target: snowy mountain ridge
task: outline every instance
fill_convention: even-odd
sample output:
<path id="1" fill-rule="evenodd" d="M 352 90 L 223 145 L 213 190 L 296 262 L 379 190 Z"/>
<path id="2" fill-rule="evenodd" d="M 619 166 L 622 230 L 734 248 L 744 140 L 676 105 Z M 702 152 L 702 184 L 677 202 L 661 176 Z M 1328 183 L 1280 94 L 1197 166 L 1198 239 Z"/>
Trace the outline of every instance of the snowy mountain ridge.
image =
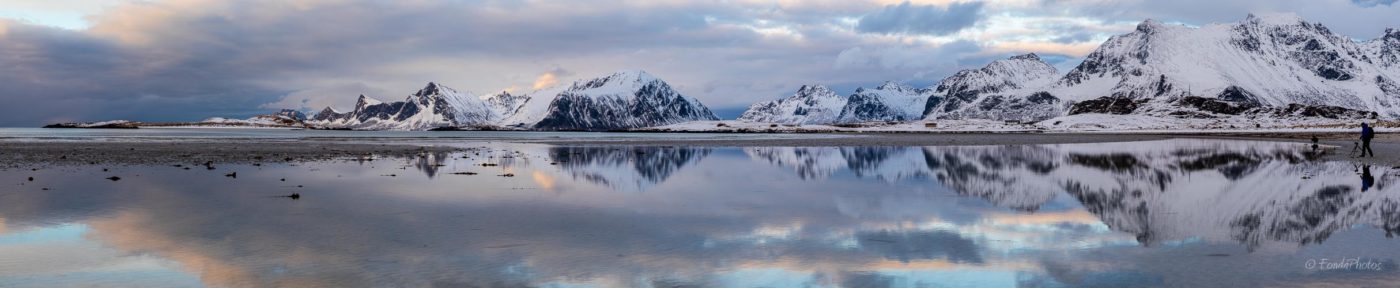
<path id="1" fill-rule="evenodd" d="M 849 96 L 837 119 L 837 123 L 853 123 L 886 121 L 901 122 L 918 120 L 922 118 L 923 107 L 927 101 L 927 91 L 891 81 L 889 81 L 873 89 L 858 88 L 855 93 Z"/>
<path id="2" fill-rule="evenodd" d="M 840 96 L 821 85 L 804 86 L 791 96 L 782 99 L 754 104 L 737 120 L 745 122 L 762 122 L 788 124 L 849 124 L 867 122 L 906 122 L 924 119 L 943 119 L 988 118 L 1026 120 L 1038 120 L 1055 116 L 1063 110 L 1058 99 L 1031 89 L 1051 84 L 1058 75 L 1057 70 L 1034 54 L 1025 54 L 994 61 L 983 68 L 960 71 L 942 81 L 939 85 L 927 88 L 916 88 L 890 81 L 873 89 L 859 88 L 850 96 Z"/>
<path id="3" fill-rule="evenodd" d="M 425 87 L 403 101 L 383 102 L 361 95 L 353 111 L 343 113 L 327 107 L 306 123 L 312 126 L 335 129 L 374 130 L 495 129 L 546 130 L 601 130 L 635 128 L 673 124 L 682 122 L 717 119 L 711 111 L 696 99 L 679 94 L 663 81 L 643 71 L 634 70 L 615 73 L 608 76 L 545 89 L 526 94 L 512 94 L 507 92 L 481 97 L 462 92 L 431 82 Z"/>
<path id="4" fill-rule="evenodd" d="M 1034 54 L 1027 54 L 994 61 L 982 68 L 960 71 L 940 82 L 928 98 L 923 114 L 926 119 L 984 119 L 1034 121 L 1057 116 L 1061 113 L 1061 99 L 1040 90 L 1043 86 L 1051 84 L 1059 74 L 1058 70 Z"/>
<path id="5" fill-rule="evenodd" d="M 1296 105 L 1318 109 L 1341 109 L 1376 112 L 1389 117 L 1400 116 L 1400 89 L 1395 89 L 1393 68 L 1398 62 L 1386 59 L 1387 37 L 1366 42 L 1358 42 L 1333 33 L 1320 23 L 1309 23 L 1292 14 L 1252 15 L 1236 24 L 1213 24 L 1197 28 L 1164 24 L 1151 20 L 1140 23 L 1133 32 L 1111 38 L 1093 52 L 1079 65 L 1045 91 L 1073 103 L 1067 114 L 1093 113 L 1126 114 L 1208 118 L 1246 113 L 1287 114 L 1283 109 Z"/>
<path id="6" fill-rule="evenodd" d="M 739 121 L 793 124 L 837 124 L 889 121 L 982 119 L 1031 123 L 1078 114 L 1128 114 L 1181 119 L 1226 119 L 1239 117 L 1353 119 L 1400 116 L 1400 58 L 1400 30 L 1389 29 L 1378 39 L 1360 42 L 1334 33 L 1320 23 L 1310 23 L 1293 14 L 1249 15 L 1239 23 L 1206 25 L 1199 27 L 1166 24 L 1150 19 L 1141 23 L 1131 32 L 1110 38 L 1064 75 L 1032 53 L 994 61 L 983 67 L 959 71 L 928 88 L 914 90 L 925 97 L 921 118 L 893 117 L 906 112 L 857 100 L 865 88 L 846 98 L 851 107 L 868 107 L 859 113 L 845 113 L 835 118 L 819 112 L 829 103 L 807 101 L 803 91 L 783 99 L 753 105 Z"/>
<path id="7" fill-rule="evenodd" d="M 558 93 L 551 89 L 531 95 L 530 100 L 551 99 L 548 106 L 527 103 L 504 123 L 508 126 L 525 127 L 521 124 L 528 124 L 530 129 L 541 130 L 607 130 L 659 126 L 692 121 L 718 120 L 711 110 L 694 98 L 682 95 L 665 82 L 641 70 L 629 70 L 615 73 L 611 75 L 584 81 L 576 81 Z"/>
<path id="8" fill-rule="evenodd" d="M 825 124 L 834 122 L 838 119 L 843 108 L 847 103 L 848 97 L 841 96 L 823 85 L 803 85 L 791 96 L 781 99 L 753 104 L 739 117 L 739 121 L 790 124 Z"/>
<path id="9" fill-rule="evenodd" d="M 313 117 L 307 124 L 324 128 L 364 130 L 426 130 L 444 127 L 457 127 L 489 124 L 500 116 L 483 100 L 470 93 L 463 93 L 430 81 L 425 87 L 401 101 L 393 102 L 384 102 L 362 95 L 358 98 L 354 110 L 344 113 L 339 113 L 329 107 Z"/>

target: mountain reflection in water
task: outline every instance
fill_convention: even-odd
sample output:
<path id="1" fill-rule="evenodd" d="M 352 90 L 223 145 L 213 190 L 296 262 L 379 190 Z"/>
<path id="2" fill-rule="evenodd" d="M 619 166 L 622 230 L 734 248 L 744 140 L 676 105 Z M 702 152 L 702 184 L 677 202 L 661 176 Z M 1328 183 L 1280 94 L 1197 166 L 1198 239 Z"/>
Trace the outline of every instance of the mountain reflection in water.
<path id="1" fill-rule="evenodd" d="M 128 285 L 133 286 L 190 281 L 215 286 L 797 286 L 894 287 L 921 286 L 1230 286 L 1393 283 L 1400 245 L 1390 239 L 1400 227 L 1400 204 L 1390 167 L 1365 167 L 1373 178 L 1363 185 L 1362 168 L 1343 162 L 1315 162 L 1302 144 L 1196 139 L 1115 143 L 1011 146 L 889 147 L 778 147 L 710 148 L 671 146 L 560 146 L 484 143 L 464 153 L 426 153 L 410 159 L 353 159 L 293 166 L 227 166 L 218 171 L 193 171 L 167 167 L 83 167 L 34 171 L 0 171 L 5 179 L 40 178 L 0 196 L 0 286 Z M 1310 258 L 1364 257 L 1384 262 L 1384 271 L 1322 271 L 1303 268 Z M 296 192 L 301 200 L 271 197 Z M 110 174 L 123 176 L 120 182 L 101 180 Z M 221 177 L 224 171 L 239 171 L 238 178 Z"/>

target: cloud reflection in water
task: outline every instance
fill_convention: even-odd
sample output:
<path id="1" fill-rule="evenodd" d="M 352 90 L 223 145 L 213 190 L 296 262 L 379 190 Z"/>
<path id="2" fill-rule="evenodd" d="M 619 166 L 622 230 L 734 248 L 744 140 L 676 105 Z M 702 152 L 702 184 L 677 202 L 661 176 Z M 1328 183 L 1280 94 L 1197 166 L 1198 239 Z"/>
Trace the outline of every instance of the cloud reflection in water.
<path id="1" fill-rule="evenodd" d="M 468 153 L 370 161 L 339 161 L 298 166 L 224 167 L 240 174 L 233 180 L 216 173 L 159 167 L 117 167 L 112 173 L 131 176 L 120 182 L 102 181 L 92 167 L 38 172 L 54 190 L 6 194 L 0 204 L 5 234 L 79 222 L 89 228 L 82 238 L 116 250 L 167 259 L 207 284 L 221 286 L 413 286 L 446 285 L 533 286 L 560 284 L 603 286 L 745 286 L 804 283 L 819 286 L 907 286 L 927 284 L 969 286 L 1274 285 L 1340 280 L 1300 268 L 1306 258 L 1321 255 L 1396 258 L 1400 247 L 1385 237 L 1400 227 L 1400 200 L 1389 181 L 1391 168 L 1370 167 L 1376 183 L 1364 193 L 1356 168 L 1346 163 L 1313 162 L 1298 144 L 1218 140 L 1171 140 L 1148 142 L 1022 146 L 745 148 L 639 147 L 570 147 L 496 143 Z M 268 197 L 293 191 L 303 194 L 302 200 Z M 1368 275 L 1367 280 L 1396 280 L 1391 274 Z M 7 176 L 29 175 L 30 171 L 2 171 Z"/>

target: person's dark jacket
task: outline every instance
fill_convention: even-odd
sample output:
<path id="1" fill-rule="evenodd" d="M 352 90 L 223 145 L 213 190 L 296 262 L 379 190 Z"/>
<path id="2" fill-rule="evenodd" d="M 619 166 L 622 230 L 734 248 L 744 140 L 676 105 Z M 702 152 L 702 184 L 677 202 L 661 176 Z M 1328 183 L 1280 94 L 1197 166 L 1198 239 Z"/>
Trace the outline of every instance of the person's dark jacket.
<path id="1" fill-rule="evenodd" d="M 1372 128 L 1370 126 L 1363 124 L 1362 127 L 1361 135 L 1361 139 L 1365 140 L 1369 140 L 1374 138 L 1374 132 Z"/>

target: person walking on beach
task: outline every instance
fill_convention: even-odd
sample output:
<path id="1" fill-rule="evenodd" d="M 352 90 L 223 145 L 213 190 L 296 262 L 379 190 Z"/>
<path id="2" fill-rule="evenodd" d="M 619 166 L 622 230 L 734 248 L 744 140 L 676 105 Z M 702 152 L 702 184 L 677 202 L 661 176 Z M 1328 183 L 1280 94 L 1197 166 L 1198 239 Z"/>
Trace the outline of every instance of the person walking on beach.
<path id="1" fill-rule="evenodd" d="M 1370 143 L 1374 136 L 1374 131 L 1367 123 L 1363 122 L 1361 124 L 1361 135 L 1360 139 L 1362 143 L 1361 157 L 1366 157 L 1369 152 L 1370 157 L 1374 157 L 1374 153 L 1371 148 Z"/>

